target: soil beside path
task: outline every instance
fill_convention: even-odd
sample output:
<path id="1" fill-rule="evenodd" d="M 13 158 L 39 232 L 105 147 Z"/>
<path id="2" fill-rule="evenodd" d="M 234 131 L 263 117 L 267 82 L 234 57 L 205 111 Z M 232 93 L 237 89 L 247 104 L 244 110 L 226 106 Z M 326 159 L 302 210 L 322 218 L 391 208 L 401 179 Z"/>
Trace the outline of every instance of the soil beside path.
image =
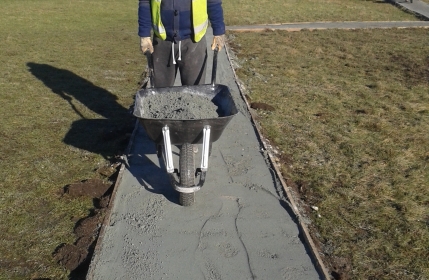
<path id="1" fill-rule="evenodd" d="M 117 188 L 110 217 L 104 224 L 103 233 L 100 237 L 88 275 L 88 279 L 288 279 L 319 279 L 324 277 L 318 273 L 309 248 L 305 245 L 293 212 L 288 205 L 282 186 L 271 168 L 252 124 L 245 104 L 241 97 L 230 65 L 224 52 L 220 52 L 217 81 L 229 87 L 240 113 L 233 118 L 218 141 L 213 144 L 206 181 L 202 189 L 196 193 L 196 204 L 191 207 L 183 207 L 178 204 L 178 195 L 172 188 L 162 163 L 157 159 L 155 146 L 139 124 L 136 129 L 130 153 L 127 157 L 127 164 Z M 200 156 L 196 155 L 196 164 L 199 165 Z M 208 68 L 207 82 L 212 72 Z"/>

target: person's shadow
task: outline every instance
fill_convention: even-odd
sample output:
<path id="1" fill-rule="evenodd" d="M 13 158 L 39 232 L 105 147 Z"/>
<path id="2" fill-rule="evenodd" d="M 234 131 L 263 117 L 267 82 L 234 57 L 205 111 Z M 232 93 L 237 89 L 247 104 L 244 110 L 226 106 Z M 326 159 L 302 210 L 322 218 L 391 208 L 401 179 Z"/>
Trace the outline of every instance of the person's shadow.
<path id="1" fill-rule="evenodd" d="M 47 64 L 41 64 L 30 62 L 27 65 L 29 70 L 34 76 L 40 80 L 55 93 L 69 102 L 70 106 L 81 118 L 73 123 L 62 141 L 68 145 L 94 153 L 101 154 L 105 159 L 110 159 L 119 153 L 123 152 L 129 140 L 129 135 L 133 128 L 134 124 L 134 118 L 127 108 L 125 108 L 117 102 L 117 97 L 108 91 L 95 85 L 89 81 L 79 76 L 68 70 L 57 68 Z M 76 101 L 84 105 L 89 109 L 101 116 L 99 119 L 87 119 L 84 115 L 75 105 Z"/>
<path id="2" fill-rule="evenodd" d="M 121 155 L 127 147 L 135 123 L 135 119 L 128 109 L 119 104 L 115 95 L 68 70 L 57 68 L 50 65 L 28 62 L 27 64 L 29 72 L 42 82 L 54 93 L 61 97 L 68 102 L 70 106 L 81 119 L 73 122 L 68 132 L 64 137 L 63 142 L 77 148 L 102 155 L 106 159 L 112 161 L 118 161 L 114 156 Z M 76 268 L 70 272 L 69 279 L 85 279 L 94 250 L 95 245 L 95 241 L 87 246 L 88 253 L 85 260 Z M 86 107 L 100 116 L 98 119 L 90 119 L 85 117 L 85 112 L 80 111 L 76 105 L 78 103 L 82 104 Z M 80 251 L 70 253 L 75 255 Z M 64 244 L 61 244 L 57 247 L 59 248 Z M 48 90 L 47 94 L 52 94 Z"/>
<path id="3" fill-rule="evenodd" d="M 118 103 L 115 95 L 68 70 L 57 68 L 51 65 L 27 62 L 29 72 L 42 82 L 54 93 L 63 98 L 81 119 L 73 122 L 68 132 L 64 137 L 63 142 L 74 147 L 102 155 L 106 159 L 115 161 L 115 155 L 122 155 L 128 145 L 132 143 L 133 149 L 136 153 L 127 154 L 126 166 L 143 188 L 150 192 L 163 195 L 170 201 L 178 204 L 178 193 L 171 187 L 171 183 L 161 159 L 156 157 L 157 151 L 155 143 L 150 140 L 142 126 L 136 130 L 134 138 L 138 137 L 139 141 L 129 142 L 135 125 L 136 119 L 129 110 Z M 83 263 L 70 272 L 69 279 L 77 280 L 85 279 L 94 250 L 95 242 L 88 247 L 88 255 Z M 85 117 L 85 112 L 81 112 L 76 104 L 82 104 L 101 117 L 97 119 L 89 119 Z M 64 245 L 60 244 L 56 250 Z"/>

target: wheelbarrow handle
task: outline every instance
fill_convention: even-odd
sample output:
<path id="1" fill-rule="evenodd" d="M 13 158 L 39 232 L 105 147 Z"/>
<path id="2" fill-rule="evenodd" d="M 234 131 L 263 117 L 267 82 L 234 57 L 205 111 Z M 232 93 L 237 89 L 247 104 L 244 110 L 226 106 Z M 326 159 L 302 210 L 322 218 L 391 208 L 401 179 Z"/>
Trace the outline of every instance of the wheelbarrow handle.
<path id="1" fill-rule="evenodd" d="M 219 48 L 217 45 L 214 51 L 213 58 L 212 75 L 211 84 L 214 88 L 216 81 L 217 64 L 217 60 L 219 49 Z"/>
<path id="2" fill-rule="evenodd" d="M 146 56 L 148 64 L 149 77 L 150 83 L 151 88 L 154 88 L 154 72 L 153 59 L 153 55 L 149 52 L 151 51 L 147 51 L 143 54 Z"/>

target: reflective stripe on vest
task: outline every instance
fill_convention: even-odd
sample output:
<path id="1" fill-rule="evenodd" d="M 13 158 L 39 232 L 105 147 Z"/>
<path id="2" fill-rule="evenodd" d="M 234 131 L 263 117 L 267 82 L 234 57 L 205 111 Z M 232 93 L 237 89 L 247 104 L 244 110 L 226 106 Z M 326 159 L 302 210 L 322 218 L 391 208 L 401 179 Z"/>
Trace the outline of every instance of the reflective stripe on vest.
<path id="1" fill-rule="evenodd" d="M 161 16 L 160 12 L 161 8 L 161 0 L 151 0 L 151 7 L 152 23 L 153 29 L 155 34 L 160 38 L 164 40 L 166 39 L 166 32 L 164 27 L 161 21 Z"/>
<path id="2" fill-rule="evenodd" d="M 207 1 L 208 0 L 193 0 L 192 3 L 192 15 L 193 21 L 194 37 L 194 41 L 198 42 L 199 41 L 200 41 L 205 34 L 208 27 Z"/>
<path id="3" fill-rule="evenodd" d="M 208 27 L 207 1 L 208 0 L 192 0 L 192 20 L 194 40 L 196 42 L 200 41 L 205 34 Z M 157 36 L 163 40 L 167 37 L 165 28 L 161 20 L 161 0 L 151 0 L 151 6 L 152 24 L 154 32 Z"/>

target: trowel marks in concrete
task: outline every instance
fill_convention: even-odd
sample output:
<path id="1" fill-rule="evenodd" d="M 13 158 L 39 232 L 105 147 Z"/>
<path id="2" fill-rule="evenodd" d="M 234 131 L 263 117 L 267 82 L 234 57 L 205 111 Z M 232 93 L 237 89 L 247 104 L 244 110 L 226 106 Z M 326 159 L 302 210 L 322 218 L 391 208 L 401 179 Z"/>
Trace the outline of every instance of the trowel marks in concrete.
<path id="1" fill-rule="evenodd" d="M 218 118 L 217 110 L 217 106 L 207 98 L 203 96 L 194 95 L 186 93 L 177 92 L 177 93 L 160 94 L 152 95 L 145 97 L 143 106 L 145 118 L 172 119 L 179 119 L 183 120 L 194 119 L 199 119 Z"/>
<path id="2" fill-rule="evenodd" d="M 94 273 L 89 279 L 99 280 L 134 279 L 278 279 L 300 279 L 304 280 L 319 279 L 311 260 L 302 243 L 297 226 L 288 214 L 287 205 L 280 192 L 281 188 L 267 168 L 265 160 L 261 155 L 259 146 L 245 116 L 240 114 L 233 118 L 220 139 L 213 144 L 206 181 L 202 189 L 196 193 L 196 203 L 190 207 L 183 207 L 178 204 L 178 196 L 171 186 L 167 175 L 157 157 L 155 145 L 149 145 L 150 140 L 140 126 L 135 136 L 137 140 L 129 158 L 129 166 L 121 181 L 121 185 L 116 194 L 115 205 L 103 238 L 103 244 Z"/>
<path id="3" fill-rule="evenodd" d="M 281 186 L 267 167 L 251 125 L 243 114 L 238 114 L 232 120 L 219 140 L 213 144 L 206 181 L 201 190 L 196 193 L 196 203 L 190 207 L 179 206 L 177 192 L 172 188 L 162 162 L 156 155 L 156 148 L 140 125 L 137 131 L 134 144 L 128 159 L 129 165 L 124 174 L 116 194 L 115 203 L 103 238 L 102 247 L 95 261 L 95 269 L 88 279 L 98 280 L 135 279 L 209 279 L 213 280 L 230 279 L 282 279 L 305 280 L 320 279 L 300 237 L 298 227 L 289 214 L 287 204 L 283 196 Z M 173 155 L 179 151 L 174 147 Z"/>

